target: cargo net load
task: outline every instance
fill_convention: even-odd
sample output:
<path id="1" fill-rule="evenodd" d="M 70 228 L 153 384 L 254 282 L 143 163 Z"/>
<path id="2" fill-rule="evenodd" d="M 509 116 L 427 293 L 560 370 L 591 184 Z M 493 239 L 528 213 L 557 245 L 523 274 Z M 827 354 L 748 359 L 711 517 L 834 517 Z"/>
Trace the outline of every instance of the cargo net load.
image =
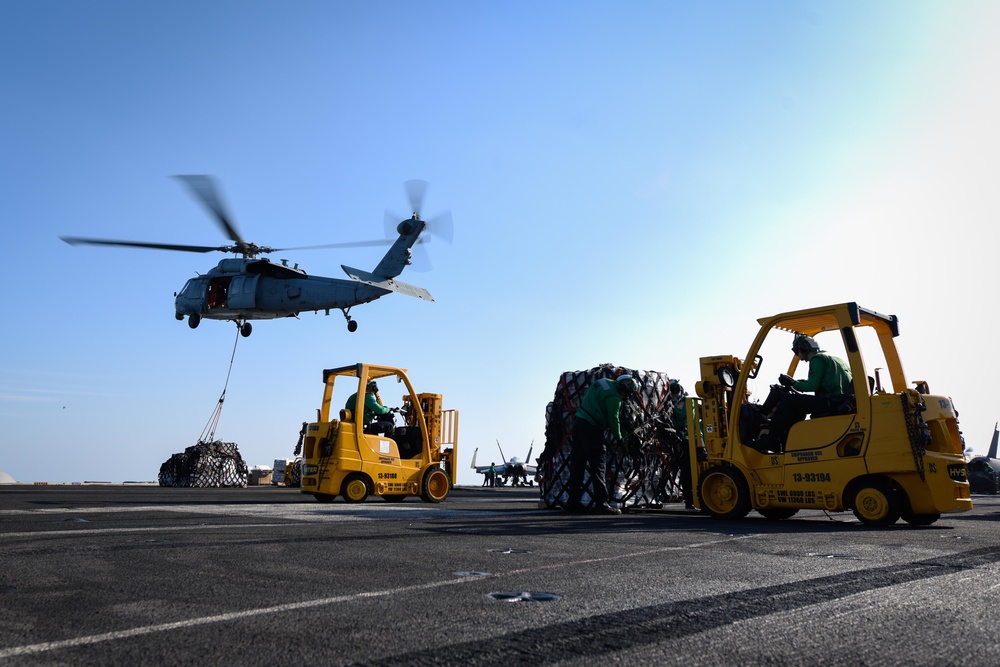
<path id="1" fill-rule="evenodd" d="M 239 452 L 236 444 L 217 441 L 209 442 L 200 441 L 195 445 L 186 448 L 184 452 L 176 454 L 162 464 L 159 473 L 159 485 L 167 487 L 195 487 L 199 488 L 220 487 L 244 488 L 248 486 L 248 467 Z"/>
<path id="2" fill-rule="evenodd" d="M 613 378 L 624 373 L 630 373 L 638 382 L 638 395 L 625 398 L 620 418 L 623 441 L 619 446 L 608 432 L 604 434 L 608 452 L 607 467 L 607 482 L 611 501 L 625 506 L 658 508 L 665 502 L 679 502 L 683 497 L 680 481 L 680 472 L 687 443 L 673 426 L 674 407 L 684 399 L 669 392 L 669 376 L 661 372 L 631 370 L 605 364 L 589 370 L 563 373 L 556 388 L 554 400 L 546 406 L 545 448 L 538 460 L 541 499 L 548 508 L 566 507 L 568 503 L 569 460 L 572 447 L 572 431 L 576 412 L 589 386 L 601 378 Z M 585 507 L 591 507 L 593 482 L 589 469 L 585 472 L 582 502 Z"/>

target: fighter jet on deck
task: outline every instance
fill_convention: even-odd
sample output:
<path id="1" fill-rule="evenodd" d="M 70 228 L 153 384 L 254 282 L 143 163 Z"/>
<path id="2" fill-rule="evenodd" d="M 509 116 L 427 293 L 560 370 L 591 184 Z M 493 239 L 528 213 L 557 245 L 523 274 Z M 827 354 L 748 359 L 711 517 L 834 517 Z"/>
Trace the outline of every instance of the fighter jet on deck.
<path id="1" fill-rule="evenodd" d="M 983 493 L 995 495 L 1000 491 L 1000 459 L 998 459 L 998 440 L 1000 440 L 1000 431 L 995 423 L 995 429 L 987 456 L 979 456 L 971 458 L 967 465 L 969 484 L 972 493 Z"/>
<path id="2" fill-rule="evenodd" d="M 492 486 L 503 486 L 510 482 L 512 486 L 533 486 L 534 478 L 537 473 L 537 466 L 528 464 L 533 446 L 533 440 L 529 448 L 528 453 L 524 461 L 516 457 L 507 460 L 497 440 L 497 445 L 500 450 L 502 462 L 498 464 L 494 463 L 489 465 L 475 465 L 478 452 L 478 447 L 474 452 L 471 467 L 485 476 L 485 485 L 490 485 L 491 466 L 495 474 Z"/>

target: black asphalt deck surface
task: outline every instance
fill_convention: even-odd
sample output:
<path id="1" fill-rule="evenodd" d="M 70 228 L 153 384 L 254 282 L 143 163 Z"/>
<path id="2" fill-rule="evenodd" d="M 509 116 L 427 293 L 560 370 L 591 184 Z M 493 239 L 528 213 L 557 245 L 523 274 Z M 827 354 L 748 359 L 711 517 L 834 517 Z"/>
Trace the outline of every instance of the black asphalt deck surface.
<path id="1" fill-rule="evenodd" d="M 674 506 L 613 516 L 572 515 L 538 508 L 538 489 L 458 487 L 444 503 L 434 505 L 412 498 L 398 505 L 371 498 L 363 504 L 319 503 L 294 489 L 261 486 L 244 489 L 183 489 L 148 486 L 0 486 L 0 664 L 37 665 L 289 665 L 507 665 L 511 664 L 802 665 L 999 665 L 1000 498 L 977 496 L 973 512 L 946 516 L 929 528 L 866 529 L 849 514 L 806 513 L 775 523 L 753 514 L 743 521 L 716 521 Z"/>

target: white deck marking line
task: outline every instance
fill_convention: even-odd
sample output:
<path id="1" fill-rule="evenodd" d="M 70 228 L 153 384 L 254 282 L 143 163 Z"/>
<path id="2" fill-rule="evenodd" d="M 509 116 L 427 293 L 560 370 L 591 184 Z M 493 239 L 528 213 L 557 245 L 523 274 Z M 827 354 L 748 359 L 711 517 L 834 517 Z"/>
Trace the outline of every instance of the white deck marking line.
<path id="1" fill-rule="evenodd" d="M 172 532 L 192 530 L 205 530 L 216 529 L 278 527 L 288 527 L 289 523 L 253 523 L 249 524 L 215 524 L 180 526 L 142 527 L 122 528 L 88 529 L 13 532 L 8 533 L 0 532 L 0 540 L 16 537 L 39 537 L 77 535 L 112 534 L 147 533 Z M 363 519 L 356 517 L 343 517 L 342 521 L 362 521 Z"/>
<path id="2" fill-rule="evenodd" d="M 557 563 L 545 566 L 492 574 L 488 577 L 463 577 L 379 591 L 371 591 L 285 604 L 184 620 L 62 640 L 0 649 L 0 659 L 41 653 L 164 632 L 174 630 L 286 612 L 366 599 L 409 593 L 494 578 L 501 578 L 535 571 L 618 560 L 626 558 L 647 556 L 652 554 L 697 548 L 750 538 L 757 535 L 743 536 L 673 547 L 664 547 L 625 554 Z"/>
<path id="3" fill-rule="evenodd" d="M 521 514 L 536 514 L 541 510 L 535 509 L 511 510 L 471 510 L 434 507 L 424 503 L 417 504 L 375 503 L 344 504 L 333 506 L 314 503 L 279 505 L 265 504 L 231 505 L 156 505 L 125 507 L 61 508 L 50 508 L 26 510 L 0 510 L 0 516 L 25 515 L 60 515 L 64 514 L 91 515 L 142 512 L 158 512 L 186 514 L 262 516 L 310 521 L 319 518 L 348 516 L 352 517 L 391 518 L 401 517 L 410 518 L 416 515 L 445 518 Z"/>

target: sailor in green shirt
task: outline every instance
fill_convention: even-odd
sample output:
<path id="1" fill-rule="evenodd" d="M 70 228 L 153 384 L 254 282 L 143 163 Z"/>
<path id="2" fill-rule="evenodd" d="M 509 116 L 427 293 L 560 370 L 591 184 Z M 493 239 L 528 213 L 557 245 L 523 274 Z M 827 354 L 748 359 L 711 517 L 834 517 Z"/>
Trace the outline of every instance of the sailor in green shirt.
<path id="1" fill-rule="evenodd" d="M 391 438 L 394 430 L 394 420 L 390 413 L 394 409 L 384 405 L 379 397 L 377 384 L 373 379 L 367 383 L 364 401 L 364 410 L 363 421 L 365 433 L 382 433 Z M 353 412 L 356 408 L 357 391 L 348 398 L 345 408 Z"/>
<path id="2" fill-rule="evenodd" d="M 687 431 L 687 422 L 686 405 L 687 393 L 677 379 L 670 379 L 668 385 L 670 397 L 674 402 L 672 414 L 672 424 L 681 445 L 680 468 L 680 477 L 683 498 L 685 503 L 685 509 L 694 509 L 689 447 Z"/>
<path id="3" fill-rule="evenodd" d="M 572 434 L 572 448 L 570 458 L 570 474 L 568 486 L 568 510 L 574 512 L 585 511 L 582 502 L 584 469 L 589 467 L 594 488 L 592 494 L 594 505 L 591 511 L 607 514 L 621 514 L 620 510 L 610 506 L 606 475 L 606 447 L 604 443 L 604 433 L 609 430 L 616 442 L 621 442 L 620 413 L 625 395 L 636 392 L 637 384 L 632 375 L 624 374 L 614 379 L 604 378 L 596 381 L 588 388 L 576 413 Z"/>
<path id="4" fill-rule="evenodd" d="M 778 377 L 781 387 L 795 391 L 789 391 L 774 387 L 762 407 L 763 415 L 771 414 L 769 432 L 758 443 L 758 449 L 775 452 L 782 452 L 789 428 L 795 423 L 804 419 L 809 415 L 817 416 L 850 413 L 853 409 L 853 380 L 850 368 L 847 362 L 820 349 L 819 344 L 810 336 L 799 334 L 794 339 L 792 349 L 801 360 L 809 363 L 808 377 L 804 380 L 796 380 L 784 374 Z M 796 392 L 815 392 L 807 394 Z"/>

